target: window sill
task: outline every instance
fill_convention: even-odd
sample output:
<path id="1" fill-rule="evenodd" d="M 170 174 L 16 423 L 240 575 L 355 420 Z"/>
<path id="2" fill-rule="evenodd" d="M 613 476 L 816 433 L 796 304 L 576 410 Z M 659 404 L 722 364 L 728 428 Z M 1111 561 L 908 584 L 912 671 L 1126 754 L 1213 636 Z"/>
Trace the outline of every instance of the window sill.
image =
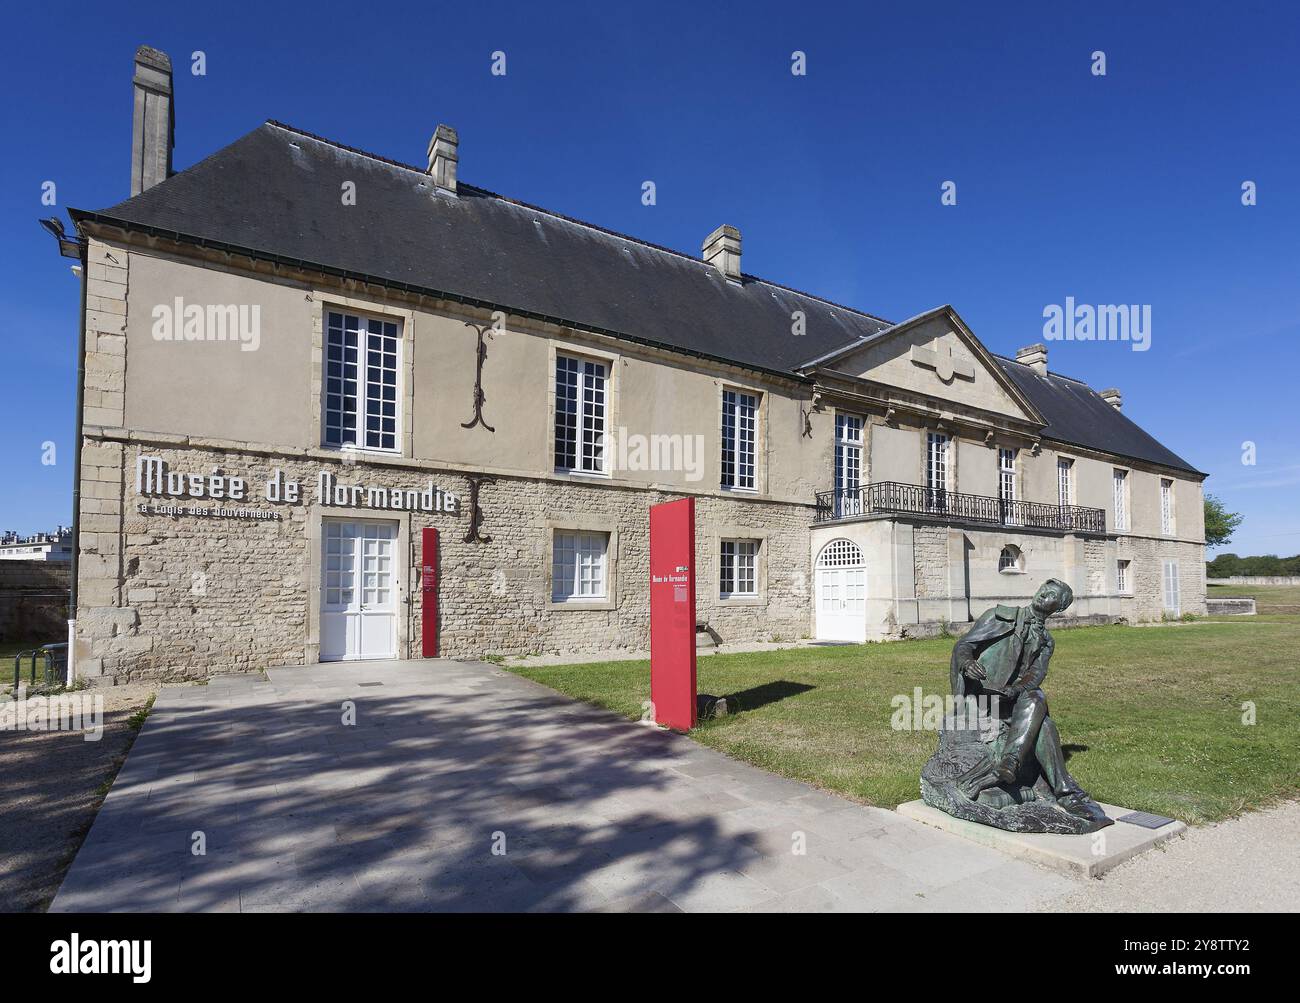
<path id="1" fill-rule="evenodd" d="M 606 611 L 616 609 L 616 604 L 612 599 L 606 598 L 602 599 L 558 600 L 553 598 L 548 605 L 551 610 L 565 610 Z"/>
<path id="2" fill-rule="evenodd" d="M 762 606 L 766 605 L 766 597 L 759 595 L 732 595 L 728 596 L 719 596 L 717 603 L 720 606 Z"/>
<path id="3" fill-rule="evenodd" d="M 1022 569 L 999 569 L 999 574 L 1006 575 L 1022 575 L 1026 574 L 1026 571 Z"/>
<path id="4" fill-rule="evenodd" d="M 760 494 L 757 488 L 725 486 L 720 486 L 720 491 L 727 494 L 734 494 L 741 495 L 756 496 Z"/>
<path id="5" fill-rule="evenodd" d="M 350 445 L 341 445 L 322 443 L 319 448 L 342 455 L 372 455 L 389 457 L 406 455 L 399 449 L 385 449 L 377 447 L 366 447 Z"/>
<path id="6" fill-rule="evenodd" d="M 588 471 L 576 469 L 557 469 L 553 472 L 558 476 L 571 477 L 579 479 L 603 479 L 607 480 L 612 478 L 611 472 Z"/>

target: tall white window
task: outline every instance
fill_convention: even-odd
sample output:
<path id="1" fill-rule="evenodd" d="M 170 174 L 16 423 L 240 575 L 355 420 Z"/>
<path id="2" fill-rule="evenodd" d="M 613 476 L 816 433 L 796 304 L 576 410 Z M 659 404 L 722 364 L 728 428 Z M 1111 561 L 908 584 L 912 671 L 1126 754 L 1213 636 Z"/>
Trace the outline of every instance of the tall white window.
<path id="1" fill-rule="evenodd" d="M 1175 615 L 1179 615 L 1181 611 L 1180 604 L 1180 588 L 1178 563 L 1174 561 L 1163 561 L 1163 607 L 1165 612 Z"/>
<path id="2" fill-rule="evenodd" d="M 397 322 L 331 311 L 326 312 L 324 443 L 333 446 L 359 446 L 364 448 L 395 451 L 397 447 L 399 339 Z"/>
<path id="3" fill-rule="evenodd" d="M 756 486 L 755 464 L 756 448 L 756 422 L 758 399 L 756 395 L 730 390 L 724 390 L 722 404 L 722 433 L 721 486 L 726 489 L 754 490 Z"/>
<path id="4" fill-rule="evenodd" d="M 1170 479 L 1161 478 L 1160 483 L 1161 532 L 1165 535 L 1172 535 L 1175 530 L 1174 491 L 1174 482 Z"/>
<path id="5" fill-rule="evenodd" d="M 733 539 L 720 542 L 719 589 L 720 598 L 757 596 L 756 556 L 759 542 L 755 540 Z"/>
<path id="6" fill-rule="evenodd" d="M 608 534 L 561 531 L 556 531 L 553 546 L 553 600 L 559 602 L 607 599 L 606 573 Z"/>
<path id="7" fill-rule="evenodd" d="M 998 448 L 998 493 L 1002 522 L 1011 524 L 1015 522 L 1016 480 L 1016 450 L 1011 448 Z"/>
<path id="8" fill-rule="evenodd" d="M 840 516 L 861 513 L 861 467 L 863 436 L 863 419 L 856 415 L 836 414 L 835 470 L 835 515 Z"/>
<path id="9" fill-rule="evenodd" d="M 932 432 L 927 434 L 927 452 L 926 471 L 927 505 L 931 508 L 946 508 L 946 494 L 948 487 L 948 450 L 949 440 L 946 435 Z"/>
<path id="10" fill-rule="evenodd" d="M 1128 513 L 1128 471 L 1114 467 L 1113 474 L 1114 516 L 1114 528 L 1118 533 L 1129 530 Z"/>
<path id="11" fill-rule="evenodd" d="M 1117 590 L 1121 595 L 1125 595 L 1130 594 L 1131 590 L 1130 573 L 1130 560 L 1121 560 L 1117 562 L 1117 574 L 1116 578 Z"/>
<path id="12" fill-rule="evenodd" d="M 1058 472 L 1058 502 L 1061 507 L 1073 505 L 1074 491 L 1072 474 L 1073 470 L 1073 460 L 1063 458 L 1058 460 L 1057 466 Z"/>
<path id="13" fill-rule="evenodd" d="M 607 417 L 607 371 L 604 363 L 561 356 L 557 356 L 555 382 L 555 470 L 560 471 L 576 471 L 588 473 L 605 473 L 605 455 L 604 451 Z"/>

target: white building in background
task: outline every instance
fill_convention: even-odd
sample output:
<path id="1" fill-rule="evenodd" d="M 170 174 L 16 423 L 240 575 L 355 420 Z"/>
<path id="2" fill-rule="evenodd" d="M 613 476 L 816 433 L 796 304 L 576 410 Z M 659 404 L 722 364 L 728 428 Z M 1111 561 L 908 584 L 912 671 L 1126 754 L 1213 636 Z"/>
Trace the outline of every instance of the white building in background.
<path id="1" fill-rule="evenodd" d="M 39 533 L 24 537 L 13 531 L 6 531 L 0 535 L 0 560 L 70 561 L 72 556 L 72 541 L 70 528 L 59 525 L 53 533 Z"/>

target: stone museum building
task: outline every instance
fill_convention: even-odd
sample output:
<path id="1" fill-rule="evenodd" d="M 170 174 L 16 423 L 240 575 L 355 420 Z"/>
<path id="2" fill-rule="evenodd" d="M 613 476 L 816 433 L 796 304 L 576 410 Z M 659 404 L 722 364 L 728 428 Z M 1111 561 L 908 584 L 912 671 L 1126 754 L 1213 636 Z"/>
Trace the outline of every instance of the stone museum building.
<path id="1" fill-rule="evenodd" d="M 408 166 L 270 121 L 177 174 L 170 167 L 175 114 L 168 57 L 145 47 L 136 54 L 131 198 L 98 211 L 71 210 L 85 260 L 75 662 L 82 676 L 175 678 L 321 660 L 420 657 L 424 604 L 436 603 L 439 653 L 450 657 L 648 648 L 648 507 L 680 496 L 696 498 L 697 611 L 702 641 L 880 640 L 920 635 L 969 622 L 994 603 L 1024 603 L 1045 577 L 1063 578 L 1076 592 L 1072 618 L 1138 621 L 1205 611 L 1202 474 L 1124 415 L 1118 389 L 1097 390 L 1052 370 L 1043 344 L 997 355 L 945 304 L 896 323 L 746 274 L 736 228 L 702 226 L 702 255 L 682 254 L 487 191 L 460 180 L 458 134 L 440 125 L 428 142 L 426 166 Z M 437 529 L 437 560 L 425 553 L 426 529 Z"/>

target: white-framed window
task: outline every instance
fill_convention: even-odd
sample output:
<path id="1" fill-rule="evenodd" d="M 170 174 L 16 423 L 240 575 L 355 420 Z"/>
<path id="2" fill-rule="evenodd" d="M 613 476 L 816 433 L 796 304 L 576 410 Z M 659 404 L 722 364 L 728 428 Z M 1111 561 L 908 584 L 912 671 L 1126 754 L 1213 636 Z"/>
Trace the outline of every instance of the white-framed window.
<path id="1" fill-rule="evenodd" d="M 1173 535 L 1175 531 L 1174 484 L 1173 479 L 1160 478 L 1160 497 L 1161 531 L 1163 535 Z"/>
<path id="2" fill-rule="evenodd" d="M 555 375 L 554 461 L 556 471 L 563 472 L 606 473 L 605 445 L 607 420 L 608 372 L 605 363 L 557 355 Z"/>
<path id="3" fill-rule="evenodd" d="M 1017 450 L 1013 448 L 998 448 L 998 493 L 1002 523 L 1014 524 L 1016 520 L 1016 464 Z"/>
<path id="4" fill-rule="evenodd" d="M 721 487 L 725 489 L 756 490 L 756 424 L 758 405 L 758 396 L 735 390 L 724 390 L 722 397 L 722 429 Z"/>
<path id="5" fill-rule="evenodd" d="M 1117 591 L 1122 595 L 1131 594 L 1130 566 L 1131 562 L 1128 560 L 1119 560 L 1117 563 L 1117 570 L 1116 579 Z"/>
<path id="6" fill-rule="evenodd" d="M 323 437 L 325 445 L 392 451 L 398 451 L 398 379 L 401 350 L 400 328 L 396 321 L 332 310 L 326 312 Z"/>
<path id="7" fill-rule="evenodd" d="M 1128 471 L 1120 468 L 1113 468 L 1113 487 L 1114 527 L 1117 532 L 1127 531 L 1129 527 L 1128 504 Z"/>
<path id="8" fill-rule="evenodd" d="M 1057 462 L 1058 482 L 1058 503 L 1062 508 L 1073 504 L 1074 493 L 1073 476 L 1072 478 L 1074 461 L 1071 459 L 1059 458 Z"/>
<path id="9" fill-rule="evenodd" d="M 719 595 L 722 599 L 757 596 L 757 563 L 758 541 L 750 539 L 725 539 L 720 541 L 719 584 Z"/>
<path id="10" fill-rule="evenodd" d="M 325 544 L 322 572 L 325 605 L 341 609 L 352 605 L 355 585 L 355 542 L 359 524 L 328 520 L 322 524 Z"/>
<path id="11" fill-rule="evenodd" d="M 998 565 L 999 572 L 1011 574 L 1020 573 L 1023 569 L 1023 558 L 1021 550 L 1017 546 L 1008 544 L 1003 547 L 1000 553 Z"/>
<path id="12" fill-rule="evenodd" d="M 836 413 L 835 466 L 835 512 L 837 516 L 859 514 L 862 508 L 861 489 L 861 468 L 863 437 L 863 420 L 860 416 Z"/>
<path id="13" fill-rule="evenodd" d="M 555 602 L 603 600 L 607 598 L 607 559 L 609 535 L 605 533 L 557 530 L 554 535 L 553 549 L 552 597 Z"/>
<path id="14" fill-rule="evenodd" d="M 948 455 L 949 439 L 947 435 L 929 431 L 927 438 L 926 480 L 927 494 L 927 506 L 933 509 L 941 509 L 946 507 L 946 493 L 948 489 Z"/>
<path id="15" fill-rule="evenodd" d="M 1163 562 L 1163 608 L 1165 612 L 1176 616 L 1180 614 L 1180 586 L 1178 561 L 1167 560 Z"/>

